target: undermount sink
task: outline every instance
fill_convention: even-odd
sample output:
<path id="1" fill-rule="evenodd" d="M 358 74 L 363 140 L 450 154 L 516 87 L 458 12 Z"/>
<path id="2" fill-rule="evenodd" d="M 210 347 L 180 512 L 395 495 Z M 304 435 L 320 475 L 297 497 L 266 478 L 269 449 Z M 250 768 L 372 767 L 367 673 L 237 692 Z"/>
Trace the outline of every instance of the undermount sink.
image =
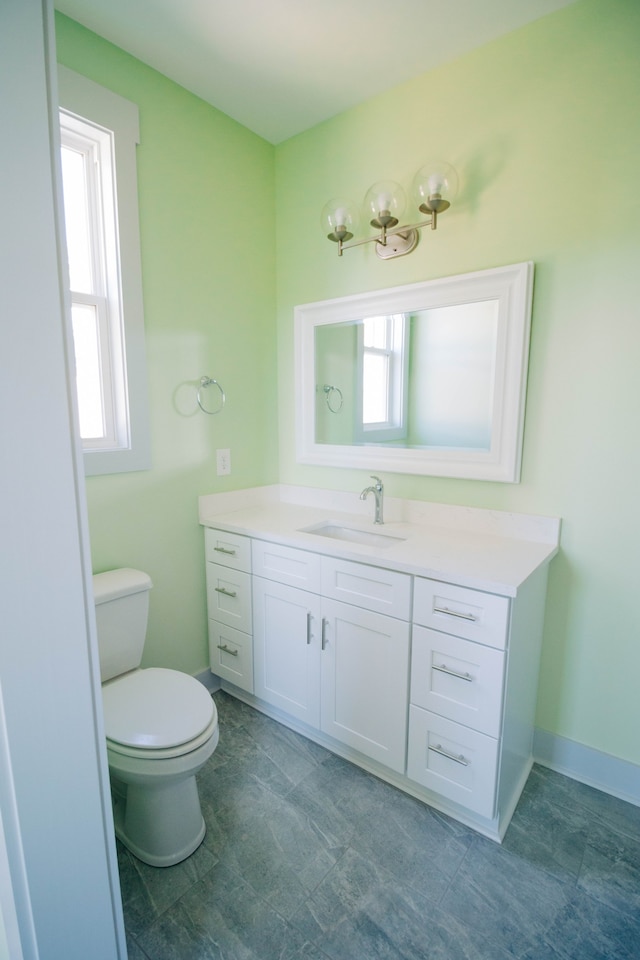
<path id="1" fill-rule="evenodd" d="M 365 530 L 329 520 L 305 528 L 301 528 L 300 532 L 305 532 L 331 539 L 378 547 L 388 547 L 403 542 L 406 538 L 384 533 Z"/>

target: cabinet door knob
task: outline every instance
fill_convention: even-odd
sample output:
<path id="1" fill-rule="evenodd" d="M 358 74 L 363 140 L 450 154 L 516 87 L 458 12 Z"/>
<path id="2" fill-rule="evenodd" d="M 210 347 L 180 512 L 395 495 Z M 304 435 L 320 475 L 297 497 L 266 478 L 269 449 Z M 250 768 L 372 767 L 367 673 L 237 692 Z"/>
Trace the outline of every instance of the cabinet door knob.
<path id="1" fill-rule="evenodd" d="M 324 650 L 328 642 L 326 634 L 327 627 L 328 623 L 326 618 L 322 618 L 321 646 L 321 649 Z"/>
<path id="2" fill-rule="evenodd" d="M 311 626 L 313 618 L 311 612 L 307 612 L 307 645 L 311 645 L 312 635 L 312 628 Z"/>

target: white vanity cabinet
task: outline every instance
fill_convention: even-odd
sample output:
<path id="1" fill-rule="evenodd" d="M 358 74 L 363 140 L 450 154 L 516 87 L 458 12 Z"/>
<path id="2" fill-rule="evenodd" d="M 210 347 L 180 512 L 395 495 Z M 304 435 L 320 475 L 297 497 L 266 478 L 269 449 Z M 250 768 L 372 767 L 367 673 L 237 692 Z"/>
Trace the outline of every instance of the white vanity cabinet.
<path id="1" fill-rule="evenodd" d="M 410 580 L 408 576 L 357 563 L 343 561 L 261 541 L 253 541 L 253 579 L 255 695 L 323 733 L 398 772 L 404 772 L 406 744 L 406 716 L 408 696 Z"/>
<path id="2" fill-rule="evenodd" d="M 253 692 L 253 660 L 250 538 L 211 529 L 205 529 L 206 582 L 208 615 L 209 657 L 212 672 L 248 692 Z"/>
<path id="3" fill-rule="evenodd" d="M 210 667 L 230 693 L 425 802 L 498 840 L 503 837 L 531 768 L 538 668 L 546 594 L 547 563 L 535 561 L 525 577 L 497 592 L 474 585 L 482 580 L 481 569 L 470 586 L 463 570 L 457 583 L 399 569 L 382 553 L 371 562 L 339 556 L 338 552 L 302 547 L 271 541 L 266 531 L 241 533 L 205 528 Z"/>

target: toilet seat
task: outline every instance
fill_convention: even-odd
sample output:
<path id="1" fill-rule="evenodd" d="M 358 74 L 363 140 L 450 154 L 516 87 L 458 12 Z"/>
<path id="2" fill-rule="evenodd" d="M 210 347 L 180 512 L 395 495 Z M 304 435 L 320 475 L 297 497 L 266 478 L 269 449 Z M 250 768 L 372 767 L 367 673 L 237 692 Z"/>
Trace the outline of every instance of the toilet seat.
<path id="1" fill-rule="evenodd" d="M 219 738 L 217 712 L 210 725 L 197 737 L 192 740 L 170 748 L 142 748 L 131 747 L 106 738 L 108 755 L 110 766 L 119 767 L 124 759 L 149 761 L 172 760 L 192 753 L 212 740 L 214 750 Z"/>
<path id="2" fill-rule="evenodd" d="M 102 686 L 105 726 L 108 746 L 112 751 L 130 756 L 165 758 L 179 755 L 195 749 L 211 736 L 217 724 L 217 712 L 210 694 L 202 684 L 187 674 L 162 668 L 148 668 L 136 670 L 107 682 Z"/>

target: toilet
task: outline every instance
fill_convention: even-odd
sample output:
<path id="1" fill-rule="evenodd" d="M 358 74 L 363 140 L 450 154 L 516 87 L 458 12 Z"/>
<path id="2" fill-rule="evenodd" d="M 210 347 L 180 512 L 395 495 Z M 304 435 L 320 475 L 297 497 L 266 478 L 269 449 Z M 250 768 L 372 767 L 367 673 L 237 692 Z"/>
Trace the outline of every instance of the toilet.
<path id="1" fill-rule="evenodd" d="M 216 749 L 219 736 L 217 711 L 210 694 L 200 682 L 185 673 L 169 669 L 140 667 L 146 632 L 151 580 L 147 574 L 137 570 L 122 568 L 94 575 L 93 580 L 107 749 L 116 835 L 133 854 L 145 863 L 159 867 L 170 866 L 188 857 L 203 841 L 205 829 L 195 776 Z"/>

